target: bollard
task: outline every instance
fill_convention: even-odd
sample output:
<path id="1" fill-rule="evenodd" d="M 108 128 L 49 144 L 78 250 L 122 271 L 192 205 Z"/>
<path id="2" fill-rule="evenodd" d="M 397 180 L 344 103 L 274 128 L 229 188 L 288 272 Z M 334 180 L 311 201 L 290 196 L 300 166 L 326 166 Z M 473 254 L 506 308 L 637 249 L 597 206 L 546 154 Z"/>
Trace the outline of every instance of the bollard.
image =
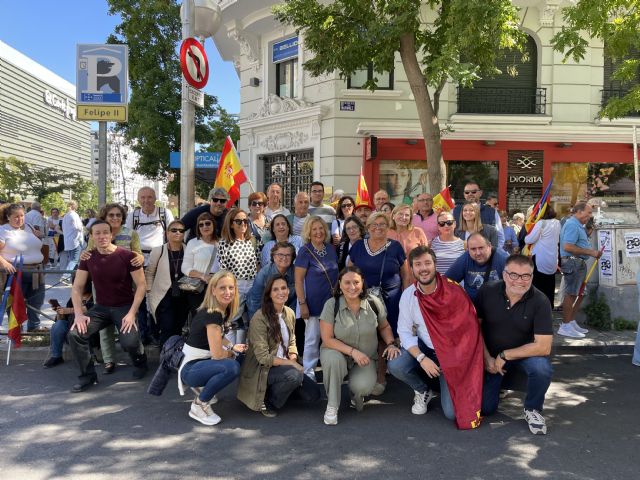
<path id="1" fill-rule="evenodd" d="M 638 324 L 638 328 L 637 332 L 636 337 L 634 352 L 632 360 L 632 363 L 637 366 L 640 366 L 640 270 L 637 274 L 636 279 L 638 291 L 638 307 L 639 313 L 638 320 L 639 318 Z"/>

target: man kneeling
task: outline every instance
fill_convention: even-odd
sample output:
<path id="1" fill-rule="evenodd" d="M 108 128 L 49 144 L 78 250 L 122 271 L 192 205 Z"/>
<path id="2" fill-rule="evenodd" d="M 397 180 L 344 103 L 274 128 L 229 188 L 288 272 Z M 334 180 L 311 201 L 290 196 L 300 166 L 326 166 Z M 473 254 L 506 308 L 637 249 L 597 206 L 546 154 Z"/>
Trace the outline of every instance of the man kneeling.
<path id="1" fill-rule="evenodd" d="M 104 328 L 115 324 L 119 331 L 119 341 L 125 351 L 129 353 L 134 367 L 133 377 L 140 380 L 147 371 L 146 355 L 138 350 L 139 340 L 136 316 L 139 306 L 143 300 L 146 292 L 145 278 L 142 268 L 131 265 L 131 260 L 135 257 L 135 253 L 112 244 L 111 226 L 106 221 L 98 220 L 91 225 L 90 232 L 96 246 L 96 250 L 89 259 L 80 262 L 72 288 L 72 296 L 75 318 L 68 340 L 76 362 L 80 370 L 79 383 L 73 386 L 72 393 L 82 392 L 97 382 L 97 376 L 89 348 L 89 337 Z M 89 277 L 91 277 L 95 290 L 95 304 L 85 315 L 82 310 L 82 293 Z M 132 287 L 135 282 L 135 295 Z"/>
<path id="2" fill-rule="evenodd" d="M 482 415 L 491 415 L 498 409 L 499 395 L 504 375 L 513 368 L 524 371 L 528 378 L 526 395 L 524 405 L 524 415 L 532 434 L 546 434 L 546 424 L 542 412 L 545 395 L 550 384 L 552 375 L 552 366 L 549 358 L 552 342 L 552 313 L 550 303 L 546 295 L 532 286 L 534 266 L 531 259 L 523 255 L 515 254 L 508 257 L 502 276 L 504 280 L 483 285 L 476 296 L 475 303 L 485 342 L 484 355 L 485 375 L 483 389 Z"/>

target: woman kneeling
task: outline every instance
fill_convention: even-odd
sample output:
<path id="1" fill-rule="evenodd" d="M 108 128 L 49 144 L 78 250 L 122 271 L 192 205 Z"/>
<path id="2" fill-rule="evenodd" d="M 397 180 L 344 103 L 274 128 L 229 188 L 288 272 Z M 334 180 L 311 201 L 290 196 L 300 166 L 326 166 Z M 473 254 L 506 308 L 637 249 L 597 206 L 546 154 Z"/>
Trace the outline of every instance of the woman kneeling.
<path id="1" fill-rule="evenodd" d="M 341 399 L 341 387 L 343 380 L 347 375 L 352 398 L 352 403 L 358 411 L 362 410 L 365 396 L 370 394 L 376 383 L 376 366 L 378 342 L 378 332 L 387 345 L 383 353 L 384 358 L 393 359 L 400 353 L 394 342 L 393 332 L 387 320 L 384 304 L 376 297 L 367 294 L 363 275 L 358 267 L 350 266 L 341 271 L 334 297 L 326 302 L 320 318 L 320 326 L 322 345 L 320 356 L 323 369 L 323 380 L 328 398 L 328 403 L 323 422 L 328 425 L 337 425 L 337 414 Z"/>
<path id="2" fill-rule="evenodd" d="M 292 393 L 298 393 L 302 400 L 310 402 L 318 400 L 320 396 L 319 386 L 308 377 L 304 375 L 302 366 L 298 362 L 295 333 L 295 314 L 286 304 L 290 293 L 285 276 L 278 275 L 271 278 L 267 283 L 264 291 L 261 308 L 251 319 L 248 335 L 249 343 L 247 354 L 242 366 L 238 390 L 238 399 L 244 403 L 251 409 L 257 411 L 268 417 L 276 417 L 276 410 L 283 406 Z"/>
<path id="3" fill-rule="evenodd" d="M 204 299 L 192 321 L 189 336 L 183 348 L 184 357 L 178 373 L 179 391 L 184 394 L 183 382 L 198 393 L 190 408 L 189 416 L 205 425 L 215 425 L 222 419 L 212 411 L 210 404 L 215 402 L 215 394 L 236 379 L 240 372 L 240 365 L 236 358 L 238 353 L 246 352 L 246 345 L 242 344 L 233 345 L 223 336 L 230 330 L 231 322 L 238 310 L 239 301 L 236 278 L 229 271 L 219 271 L 209 280 Z"/>

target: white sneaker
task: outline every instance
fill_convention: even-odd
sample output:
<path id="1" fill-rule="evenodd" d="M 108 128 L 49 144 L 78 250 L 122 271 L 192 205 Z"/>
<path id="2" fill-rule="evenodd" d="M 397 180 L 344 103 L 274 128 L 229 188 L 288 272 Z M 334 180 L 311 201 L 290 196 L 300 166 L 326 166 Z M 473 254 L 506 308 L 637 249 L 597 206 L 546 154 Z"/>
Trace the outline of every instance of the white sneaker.
<path id="1" fill-rule="evenodd" d="M 413 414 L 418 415 L 422 415 L 427 413 L 428 405 L 429 403 L 435 396 L 431 390 L 427 390 L 427 391 L 423 393 L 414 390 L 414 403 L 411 410 Z"/>
<path id="2" fill-rule="evenodd" d="M 190 388 L 194 394 L 198 397 L 201 394 L 203 387 L 190 387 Z M 210 405 L 218 403 L 218 399 L 216 395 L 212 396 L 214 397 L 207 403 Z"/>
<path id="3" fill-rule="evenodd" d="M 573 319 L 570 323 L 573 329 L 579 333 L 586 334 L 590 331 L 589 330 L 582 327 L 574 320 Z"/>
<path id="4" fill-rule="evenodd" d="M 327 406 L 324 416 L 324 423 L 327 425 L 337 425 L 338 421 L 338 408 L 336 407 Z"/>
<path id="5" fill-rule="evenodd" d="M 222 420 L 218 415 L 214 413 L 209 404 L 210 403 L 201 403 L 197 398 L 192 402 L 189 414 L 189 416 L 195 420 L 205 425 L 209 425 L 209 426 L 218 424 Z"/>
<path id="6" fill-rule="evenodd" d="M 541 434 L 544 435 L 547 433 L 546 423 L 544 418 L 537 409 L 532 410 L 524 409 L 524 415 L 529 427 L 530 431 L 535 435 Z"/>
<path id="7" fill-rule="evenodd" d="M 577 331 L 573 329 L 572 325 L 569 323 L 562 323 L 558 329 L 557 333 L 560 335 L 573 338 L 584 338 L 585 336 L 584 334 Z"/>

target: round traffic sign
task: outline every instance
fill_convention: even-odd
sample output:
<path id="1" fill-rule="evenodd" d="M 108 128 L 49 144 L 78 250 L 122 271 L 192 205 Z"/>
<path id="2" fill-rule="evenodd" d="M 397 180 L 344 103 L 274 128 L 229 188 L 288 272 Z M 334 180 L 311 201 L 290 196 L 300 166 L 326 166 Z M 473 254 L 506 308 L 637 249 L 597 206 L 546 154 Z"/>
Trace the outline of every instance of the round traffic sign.
<path id="1" fill-rule="evenodd" d="M 204 87 L 207 82 L 209 74 L 208 61 L 204 48 L 200 42 L 193 38 L 187 38 L 182 43 L 180 53 L 180 59 L 182 72 L 187 82 L 194 87 L 199 89 Z"/>

